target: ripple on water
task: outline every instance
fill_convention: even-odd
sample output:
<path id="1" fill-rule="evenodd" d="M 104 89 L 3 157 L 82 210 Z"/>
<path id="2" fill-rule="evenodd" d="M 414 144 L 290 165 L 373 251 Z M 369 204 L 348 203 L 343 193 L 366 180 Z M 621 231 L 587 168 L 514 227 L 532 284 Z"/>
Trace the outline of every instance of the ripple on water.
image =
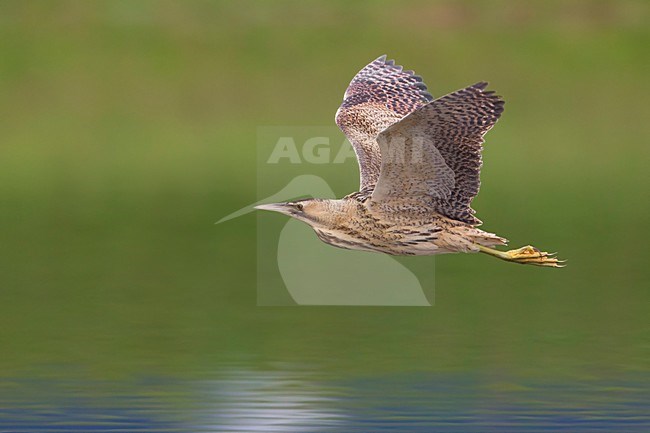
<path id="1" fill-rule="evenodd" d="M 601 381 L 579 381 L 562 383 L 490 381 L 464 375 L 408 375 L 336 379 L 324 377 L 302 369 L 278 369 L 228 368 L 220 371 L 207 380 L 178 380 L 167 378 L 117 382 L 65 381 L 4 381 L 0 387 L 0 432 L 33 432 L 76 431 L 99 432 L 305 432 L 376 432 L 389 431 L 412 432 L 534 432 L 565 431 L 578 432 L 611 431 L 650 432 L 650 389 L 647 378 L 605 383 Z"/>

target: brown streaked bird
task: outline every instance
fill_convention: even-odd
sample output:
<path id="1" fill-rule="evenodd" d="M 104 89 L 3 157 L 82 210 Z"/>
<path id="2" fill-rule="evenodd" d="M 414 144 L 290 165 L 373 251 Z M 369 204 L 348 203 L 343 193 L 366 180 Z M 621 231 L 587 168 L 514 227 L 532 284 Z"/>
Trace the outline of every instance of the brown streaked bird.
<path id="1" fill-rule="evenodd" d="M 491 247 L 506 245 L 507 239 L 477 228 L 481 224 L 470 205 L 479 190 L 483 137 L 496 123 L 503 111 L 504 101 L 492 91 L 486 91 L 487 83 L 481 82 L 436 99 L 431 96 L 421 78 L 412 71 L 405 71 L 384 55 L 367 65 L 354 77 L 345 93 L 343 102 L 336 114 L 336 122 L 354 147 L 360 170 L 360 190 L 341 199 L 310 199 L 256 206 L 260 209 L 279 212 L 309 224 L 321 240 L 331 245 L 347 249 L 380 252 L 393 255 L 428 255 L 463 252 L 468 253 L 482 252 L 510 262 L 550 267 L 563 267 L 562 263 L 551 254 L 528 245 L 515 250 L 501 251 Z"/>

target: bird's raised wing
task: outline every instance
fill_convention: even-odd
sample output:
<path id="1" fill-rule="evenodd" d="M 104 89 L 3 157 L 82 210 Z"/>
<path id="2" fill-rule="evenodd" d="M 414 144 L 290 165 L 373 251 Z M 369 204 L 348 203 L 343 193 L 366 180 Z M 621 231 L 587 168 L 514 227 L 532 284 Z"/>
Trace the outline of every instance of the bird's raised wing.
<path id="1" fill-rule="evenodd" d="M 360 189 L 374 187 L 379 176 L 381 161 L 381 154 L 376 139 L 379 133 L 411 112 L 433 100 L 421 78 L 412 71 L 403 71 L 402 67 L 395 65 L 393 60 L 386 60 L 385 54 L 367 65 L 354 77 L 345 93 L 343 102 L 336 114 L 336 123 L 349 139 L 356 153 L 360 169 Z"/>
<path id="2" fill-rule="evenodd" d="M 503 111 L 504 101 L 492 91 L 484 91 L 488 83 L 482 82 L 445 96 L 419 108 L 381 133 L 378 138 L 382 156 L 381 173 L 371 199 L 376 202 L 391 202 L 428 207 L 450 218 L 472 224 L 480 224 L 469 205 L 478 192 L 480 184 L 479 176 L 482 163 L 481 154 L 483 137 L 494 125 Z"/>

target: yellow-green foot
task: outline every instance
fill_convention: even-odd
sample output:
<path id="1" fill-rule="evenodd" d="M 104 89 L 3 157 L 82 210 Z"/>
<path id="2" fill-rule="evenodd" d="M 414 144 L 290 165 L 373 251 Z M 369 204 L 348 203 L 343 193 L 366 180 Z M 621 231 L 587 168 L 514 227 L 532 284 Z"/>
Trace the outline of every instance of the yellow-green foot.
<path id="1" fill-rule="evenodd" d="M 565 261 L 559 260 L 555 257 L 555 253 L 549 253 L 541 251 L 533 246 L 528 245 L 521 248 L 504 252 L 483 246 L 479 246 L 480 251 L 494 256 L 503 260 L 509 261 L 521 264 L 527 264 L 539 266 L 560 268 L 565 266 Z"/>

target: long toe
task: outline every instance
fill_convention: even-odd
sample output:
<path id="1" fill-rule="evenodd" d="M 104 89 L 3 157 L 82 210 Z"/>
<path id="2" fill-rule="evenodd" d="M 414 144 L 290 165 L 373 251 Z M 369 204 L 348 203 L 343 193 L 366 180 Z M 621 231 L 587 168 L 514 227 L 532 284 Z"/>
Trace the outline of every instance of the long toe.
<path id="1" fill-rule="evenodd" d="M 548 267 L 556 267 L 560 268 L 565 266 L 565 261 L 559 260 L 555 257 L 556 253 L 550 253 L 542 251 L 532 246 L 528 245 L 518 249 L 509 251 L 507 253 L 511 260 L 517 263 Z"/>

